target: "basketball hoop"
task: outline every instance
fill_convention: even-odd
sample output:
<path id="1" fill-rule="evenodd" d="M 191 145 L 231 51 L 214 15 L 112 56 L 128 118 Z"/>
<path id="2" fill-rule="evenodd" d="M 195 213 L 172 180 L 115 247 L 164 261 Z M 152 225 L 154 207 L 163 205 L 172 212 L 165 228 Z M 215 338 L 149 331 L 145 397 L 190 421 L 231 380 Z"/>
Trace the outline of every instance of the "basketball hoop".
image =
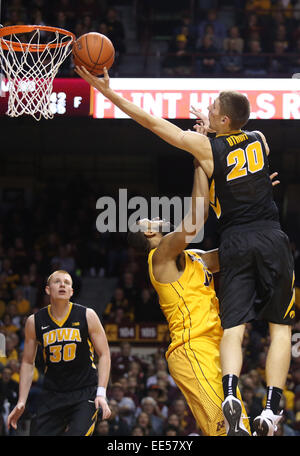
<path id="1" fill-rule="evenodd" d="M 76 38 L 74 34 L 63 29 L 48 26 L 30 25 L 18 25 L 0 28 L 0 56 L 4 64 L 4 70 L 8 83 L 9 94 L 7 115 L 11 117 L 16 117 L 26 114 L 33 116 L 36 120 L 53 118 L 54 115 L 50 108 L 50 98 L 53 86 L 53 81 L 61 65 L 70 53 L 72 49 L 72 45 Z M 18 35 L 21 35 L 22 41 Z"/>

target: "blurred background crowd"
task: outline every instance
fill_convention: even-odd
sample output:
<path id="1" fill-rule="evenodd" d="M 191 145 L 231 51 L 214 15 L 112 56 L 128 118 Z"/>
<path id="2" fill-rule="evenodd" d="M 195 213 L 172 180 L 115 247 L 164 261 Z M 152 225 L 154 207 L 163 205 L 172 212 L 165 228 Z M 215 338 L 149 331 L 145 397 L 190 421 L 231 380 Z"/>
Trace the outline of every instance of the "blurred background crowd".
<path id="1" fill-rule="evenodd" d="M 116 48 L 116 59 L 110 74 L 115 76 L 156 77 L 208 77 L 242 77 L 265 76 L 281 77 L 300 72 L 300 0 L 226 0 L 221 2 L 217 0 L 188 0 L 183 3 L 178 0 L 111 0 L 57 0 L 53 1 L 41 0 L 14 0 L 4 3 L 3 25 L 29 24 L 48 25 L 55 26 L 72 31 L 77 37 L 92 31 L 104 34 L 110 38 Z M 76 76 L 70 57 L 59 71 L 66 76 Z"/>
<path id="2" fill-rule="evenodd" d="M 84 277 L 91 277 L 96 282 L 103 278 L 115 278 L 115 284 L 111 297 L 98 314 L 103 324 L 125 324 L 129 322 L 152 322 L 161 323 L 165 321 L 160 309 L 156 295 L 148 280 L 146 263 L 127 246 L 125 233 L 98 233 L 95 222 L 97 215 L 95 202 L 99 193 L 84 181 L 72 184 L 62 190 L 53 186 L 38 192 L 30 205 L 21 197 L 1 205 L 0 213 L 0 332 L 6 336 L 6 357 L 0 357 L 0 435 L 6 435 L 5 418 L 17 401 L 20 365 L 24 343 L 24 326 L 28 316 L 49 303 L 48 298 L 44 291 L 47 276 L 55 269 L 65 269 L 73 276 L 75 293 L 72 300 L 77 303 Z M 95 435 L 187 435 L 193 433 L 201 435 L 183 397 L 169 374 L 164 356 L 168 343 L 156 344 L 150 354 L 141 355 L 137 354 L 133 343 L 111 344 L 112 366 L 108 395 L 113 416 L 107 421 L 98 421 Z M 266 351 L 269 343 L 267 327 L 263 322 L 248 323 L 243 345 L 245 354 L 240 386 L 248 414 L 251 420 L 259 413 L 265 400 L 266 387 L 265 380 Z M 281 406 L 284 412 L 284 419 L 276 435 L 300 435 L 300 306 L 299 239 L 293 233 L 299 233 L 299 227 L 293 223 L 294 232 L 290 231 L 296 266 L 296 298 L 297 308 L 296 323 L 293 329 L 294 337 L 293 357 L 287 384 L 282 400 Z M 35 412 L 43 378 L 42 355 L 38 350 L 34 378 L 25 415 L 17 431 L 26 433 L 31 419 Z M 204 240 L 198 248 L 209 249 L 217 246 L 214 214 L 210 214 Z M 218 275 L 214 280 L 218 288 Z"/>
<path id="3" fill-rule="evenodd" d="M 188 7 L 184 12 L 180 1 L 152 1 L 42 0 L 12 0 L 4 4 L 3 25 L 27 24 L 31 23 L 51 25 L 71 30 L 78 36 L 91 31 L 98 31 L 107 35 L 115 45 L 118 57 L 112 71 L 115 76 L 238 77 L 281 77 L 300 70 L 300 0 L 196 1 L 184 2 Z M 49 303 L 44 291 L 47 277 L 56 269 L 65 269 L 72 275 L 75 291 L 72 301 L 80 303 L 83 280 L 90 277 L 96 282 L 102 279 L 114 279 L 114 289 L 102 308 L 97 310 L 103 325 L 148 322 L 165 323 L 155 292 L 149 283 L 145 261 L 128 248 L 125 233 L 98 233 L 95 222 L 98 214 L 95 202 L 102 192 L 91 184 L 77 178 L 63 187 L 52 184 L 39 188 L 30 201 L 26 201 L 23 194 L 3 198 L 0 209 L 0 331 L 6 338 L 6 356 L 0 357 L 0 435 L 14 435 L 15 431 L 6 429 L 5 422 L 7 415 L 17 402 L 20 365 L 24 343 L 24 328 L 27 317 Z M 108 399 L 112 414 L 108 421 L 98 421 L 94 435 L 159 435 L 174 436 L 196 434 L 201 435 L 182 395 L 169 374 L 164 355 L 168 344 L 156 344 L 151 351 L 142 356 L 133 343 L 125 342 L 121 344 L 111 344 L 112 368 L 108 392 Z M 281 203 L 288 200 L 283 198 L 279 203 L 284 228 L 290 238 L 295 261 L 296 281 L 296 320 L 293 330 L 293 355 L 286 388 L 280 405 L 284 416 L 275 435 L 300 435 L 300 226 L 299 207 L 290 213 Z M 243 345 L 245 355 L 240 387 L 250 421 L 259 414 L 264 404 L 266 391 L 265 374 L 266 353 L 269 341 L 267 327 L 263 322 L 248 323 Z M 17 432 L 26 435 L 37 404 L 43 379 L 42 354 L 38 351 L 34 379 L 25 413 Z M 207 250 L 217 247 L 218 240 L 214 215 L 210 214 L 205 231 L 205 239 L 198 247 Z M 64 76 L 75 76 L 70 59 L 62 69 Z M 292 195 L 282 179 L 281 193 L 292 200 Z M 296 168 L 288 162 L 288 169 L 295 172 Z M 214 280 L 218 290 L 218 275 Z"/>

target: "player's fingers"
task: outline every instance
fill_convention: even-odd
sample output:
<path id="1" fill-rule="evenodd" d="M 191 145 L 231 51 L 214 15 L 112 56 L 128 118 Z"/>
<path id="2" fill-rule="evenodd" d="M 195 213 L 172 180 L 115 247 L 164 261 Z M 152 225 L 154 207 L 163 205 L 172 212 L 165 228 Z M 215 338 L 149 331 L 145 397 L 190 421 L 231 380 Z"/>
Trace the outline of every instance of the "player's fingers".
<path id="1" fill-rule="evenodd" d="M 104 79 L 108 80 L 109 78 L 108 71 L 106 67 L 103 68 L 104 75 Z"/>

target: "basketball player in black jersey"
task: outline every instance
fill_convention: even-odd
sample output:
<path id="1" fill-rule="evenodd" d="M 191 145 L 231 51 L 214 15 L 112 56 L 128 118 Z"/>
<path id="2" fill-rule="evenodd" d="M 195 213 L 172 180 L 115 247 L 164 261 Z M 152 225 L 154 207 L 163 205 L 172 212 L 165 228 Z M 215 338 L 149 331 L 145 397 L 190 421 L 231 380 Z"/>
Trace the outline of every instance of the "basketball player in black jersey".
<path id="1" fill-rule="evenodd" d="M 273 199 L 272 186 L 269 176 L 268 154 L 269 148 L 262 132 L 250 132 L 240 130 L 248 121 L 250 113 L 250 106 L 246 97 L 239 92 L 229 91 L 222 92 L 210 106 L 208 119 L 201 118 L 204 125 L 215 133 L 213 139 L 196 131 L 185 131 L 168 121 L 149 114 L 133 103 L 119 95 L 110 88 L 108 71 L 104 68 L 104 78 L 93 77 L 84 67 L 76 67 L 76 72 L 126 114 L 141 125 L 154 133 L 170 144 L 191 153 L 200 163 L 210 182 L 210 200 L 219 220 L 221 242 L 219 248 L 221 281 L 220 288 L 220 296 L 221 320 L 224 331 L 221 346 L 221 359 L 225 400 L 223 404 L 224 417 L 231 434 L 236 430 L 238 436 L 241 411 L 241 406 L 236 396 L 236 388 L 242 365 L 242 342 L 246 323 L 256 318 L 264 319 L 269 322 L 270 342 L 266 365 L 267 397 L 266 407 L 254 421 L 256 435 L 273 435 L 279 418 L 279 401 L 285 384 L 291 357 L 291 326 L 295 318 L 293 260 L 287 235 L 281 230 L 277 208 Z"/>
<path id="2" fill-rule="evenodd" d="M 36 313 L 28 317 L 25 329 L 25 342 L 20 373 L 19 396 L 17 404 L 8 417 L 7 424 L 16 429 L 18 420 L 24 411 L 32 381 L 34 364 L 38 344 L 42 347 L 45 364 L 43 391 L 39 400 L 37 415 L 31 430 L 31 435 L 40 436 L 56 436 L 60 435 L 71 436 L 92 435 L 98 415 L 100 409 L 103 419 L 107 419 L 111 415 L 106 399 L 106 389 L 110 372 L 110 353 L 105 333 L 97 315 L 92 309 L 70 302 L 73 293 L 71 276 L 65 271 L 61 270 L 52 273 L 47 282 L 46 292 L 50 297 L 50 305 L 41 309 Z M 98 370 L 94 362 L 94 349 L 99 357 Z"/>

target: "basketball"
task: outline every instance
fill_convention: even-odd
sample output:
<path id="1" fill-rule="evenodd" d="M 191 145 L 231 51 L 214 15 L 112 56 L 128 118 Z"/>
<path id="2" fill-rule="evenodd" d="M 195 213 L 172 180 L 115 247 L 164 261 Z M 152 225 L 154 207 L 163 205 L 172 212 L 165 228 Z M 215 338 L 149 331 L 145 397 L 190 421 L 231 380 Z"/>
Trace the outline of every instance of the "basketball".
<path id="1" fill-rule="evenodd" d="M 89 32 L 79 37 L 74 43 L 72 51 L 74 64 L 77 66 L 83 66 L 92 74 L 96 76 L 103 74 L 103 69 L 104 65 L 108 69 L 112 66 L 115 56 L 115 50 L 113 44 L 105 35 L 94 32 Z"/>

